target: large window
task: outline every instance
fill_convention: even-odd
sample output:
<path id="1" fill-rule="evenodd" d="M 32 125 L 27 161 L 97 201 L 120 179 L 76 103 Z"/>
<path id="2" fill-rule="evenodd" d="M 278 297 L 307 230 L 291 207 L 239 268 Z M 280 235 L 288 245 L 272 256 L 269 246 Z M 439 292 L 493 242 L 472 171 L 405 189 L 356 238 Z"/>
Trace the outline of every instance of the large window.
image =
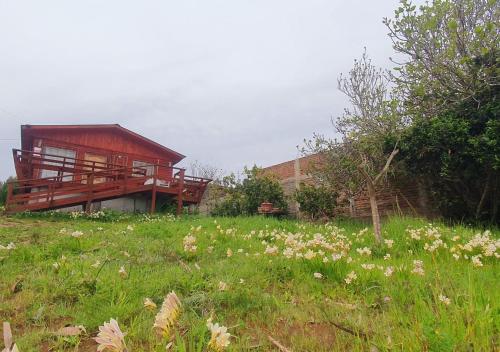
<path id="1" fill-rule="evenodd" d="M 143 172 L 146 171 L 146 176 L 152 176 L 154 173 L 154 166 L 150 164 L 152 163 L 147 162 L 134 160 L 133 163 L 134 172 L 134 176 L 138 177 L 143 176 Z"/>
<path id="2" fill-rule="evenodd" d="M 63 166 L 65 158 L 74 159 L 76 156 L 76 152 L 73 150 L 54 147 L 44 146 L 41 151 L 45 154 L 50 154 L 44 156 L 46 160 L 43 161 L 43 164 L 48 165 L 59 166 Z M 58 176 L 58 170 L 41 169 L 41 177 L 53 177 Z M 67 181 L 72 179 L 71 172 L 63 172 L 63 181 Z M 75 166 L 71 163 L 75 160 L 69 160 L 72 162 L 69 164 L 64 164 L 65 167 L 69 168 Z"/>

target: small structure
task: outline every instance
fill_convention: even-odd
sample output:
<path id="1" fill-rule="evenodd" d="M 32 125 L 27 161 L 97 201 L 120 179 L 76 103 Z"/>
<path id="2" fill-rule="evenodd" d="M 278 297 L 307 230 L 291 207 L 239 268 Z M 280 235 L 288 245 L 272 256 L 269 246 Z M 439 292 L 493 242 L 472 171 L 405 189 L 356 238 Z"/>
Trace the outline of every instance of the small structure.
<path id="1" fill-rule="evenodd" d="M 204 178 L 185 175 L 185 170 L 174 166 L 183 159 L 183 155 L 116 124 L 102 124 L 98 125 L 21 125 L 21 149 L 14 149 L 13 153 L 17 182 L 9 183 L 6 208 L 7 212 L 34 211 L 64 208 L 82 205 L 87 212 L 92 209 L 107 208 L 134 211 L 155 210 L 159 200 L 165 201 L 174 199 L 177 203 L 177 213 L 181 212 L 184 204 L 198 204 L 210 180 Z"/>
<path id="2" fill-rule="evenodd" d="M 275 207 L 273 207 L 273 204 L 269 202 L 263 202 L 257 209 L 259 214 L 264 215 L 278 215 L 283 214 L 283 210 L 279 208 Z"/>

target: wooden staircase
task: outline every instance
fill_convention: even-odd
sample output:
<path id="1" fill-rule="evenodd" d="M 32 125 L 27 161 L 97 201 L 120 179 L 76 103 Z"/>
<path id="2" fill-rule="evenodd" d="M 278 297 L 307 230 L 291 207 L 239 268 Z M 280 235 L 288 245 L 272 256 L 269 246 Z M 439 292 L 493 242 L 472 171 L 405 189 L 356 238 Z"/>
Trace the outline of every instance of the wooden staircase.
<path id="1" fill-rule="evenodd" d="M 90 211 L 92 202 L 113 199 L 139 193 L 146 193 L 151 195 L 151 213 L 155 210 L 157 193 L 168 194 L 177 201 L 177 210 L 179 214 L 184 204 L 195 204 L 199 203 L 208 184 L 211 180 L 198 177 L 186 176 L 184 169 L 156 164 L 151 164 L 140 167 L 132 167 L 118 166 L 113 164 L 87 161 L 19 150 L 14 150 L 14 159 L 18 180 L 8 183 L 8 191 L 6 209 L 8 213 L 49 210 L 79 205 L 83 205 L 86 211 Z M 32 175 L 41 174 L 41 170 L 48 170 L 57 176 L 37 178 Z M 147 167 L 154 171 L 148 175 Z"/>

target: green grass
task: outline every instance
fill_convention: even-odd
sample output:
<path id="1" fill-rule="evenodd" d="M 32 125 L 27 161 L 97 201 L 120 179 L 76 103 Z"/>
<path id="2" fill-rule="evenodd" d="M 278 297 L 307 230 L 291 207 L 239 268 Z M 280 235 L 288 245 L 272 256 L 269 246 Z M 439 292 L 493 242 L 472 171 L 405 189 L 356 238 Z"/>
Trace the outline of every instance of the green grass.
<path id="1" fill-rule="evenodd" d="M 205 351 L 210 335 L 205 325 L 208 317 L 228 328 L 232 336 L 229 351 L 272 351 L 277 349 L 269 342 L 268 335 L 294 351 L 368 351 L 375 347 L 382 351 L 491 351 L 498 348 L 500 306 L 498 258 L 482 256 L 483 267 L 474 267 L 469 257 L 481 251 L 477 248 L 466 258 L 454 259 L 449 249 L 458 244 L 464 244 L 475 234 L 482 231 L 461 226 L 449 227 L 438 223 L 440 236 L 447 248 L 438 248 L 432 253 L 424 249 L 425 239 L 411 240 L 406 228 L 422 228 L 428 224 L 424 220 L 395 218 L 387 220 L 383 227 L 384 238 L 394 240 L 393 247 L 375 246 L 370 232 L 356 236 L 365 224 L 346 221 L 334 224 L 342 230 L 322 225 L 260 217 L 244 218 L 216 218 L 188 217 L 172 221 L 169 217 L 150 222 L 142 216 L 123 217 L 115 221 L 75 219 L 63 216 L 41 216 L 37 217 L 0 217 L 0 245 L 15 244 L 15 250 L 0 249 L 0 320 L 11 322 L 14 337 L 21 351 L 96 351 L 93 339 L 104 321 L 115 317 L 126 334 L 126 341 L 130 351 L 164 351 L 167 341 L 157 338 L 152 329 L 156 312 L 144 309 L 143 300 L 149 296 L 159 307 L 168 291 L 175 291 L 183 303 L 183 310 L 172 336 L 175 351 Z M 351 243 L 348 255 L 334 262 L 329 251 L 310 260 L 303 258 L 288 259 L 282 254 L 285 247 L 284 238 L 289 233 L 302 233 L 304 242 L 319 232 L 331 243 L 338 244 L 343 235 Z M 84 325 L 88 333 L 78 337 L 58 337 L 53 333 L 65 325 Z M 189 233 L 195 234 L 197 249 L 195 253 L 184 252 L 183 239 Z M 423 260 L 425 276 L 412 273 L 414 260 Z M 279 247 L 279 255 L 264 254 L 267 244 Z M 362 256 L 355 250 L 366 246 L 372 250 L 371 256 Z M 358 278 L 348 285 L 344 279 L 353 270 Z M 360 268 L 363 262 L 383 267 L 370 270 Z M 438 299 L 442 293 L 452 301 L 448 306 Z M 123 279 L 118 272 L 122 265 L 129 275 Z M 492 229 L 490 237 L 498 240 L 500 232 Z M 388 277 L 383 274 L 390 265 L 395 272 Z M 83 231 L 83 237 L 73 238 L 71 232 Z M 228 290 L 219 290 L 220 281 L 227 283 Z M 322 279 L 314 278 L 315 271 L 322 274 Z M 98 260 L 102 265 L 97 268 L 91 266 Z M 310 244 L 310 248 L 317 252 L 321 249 Z M 451 239 L 457 235 L 461 237 L 456 242 Z M 227 256 L 228 247 L 234 254 Z M 325 264 L 322 257 L 330 258 Z"/>

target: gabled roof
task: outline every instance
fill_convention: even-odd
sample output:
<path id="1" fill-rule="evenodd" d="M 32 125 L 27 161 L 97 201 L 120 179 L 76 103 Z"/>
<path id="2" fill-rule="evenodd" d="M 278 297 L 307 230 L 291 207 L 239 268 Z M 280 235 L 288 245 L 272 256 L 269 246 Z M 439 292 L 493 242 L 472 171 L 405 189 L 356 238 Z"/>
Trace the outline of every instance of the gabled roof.
<path id="1" fill-rule="evenodd" d="M 184 158 L 185 156 L 154 141 L 138 134 L 117 124 L 90 124 L 68 125 L 28 125 L 21 125 L 21 144 L 23 149 L 29 148 L 28 144 L 30 143 L 27 139 L 30 132 L 44 131 L 51 130 L 49 131 L 60 130 L 73 131 L 94 129 L 101 130 L 109 130 L 118 132 L 132 139 L 148 145 L 163 152 L 171 155 L 176 159 L 175 164 Z"/>

